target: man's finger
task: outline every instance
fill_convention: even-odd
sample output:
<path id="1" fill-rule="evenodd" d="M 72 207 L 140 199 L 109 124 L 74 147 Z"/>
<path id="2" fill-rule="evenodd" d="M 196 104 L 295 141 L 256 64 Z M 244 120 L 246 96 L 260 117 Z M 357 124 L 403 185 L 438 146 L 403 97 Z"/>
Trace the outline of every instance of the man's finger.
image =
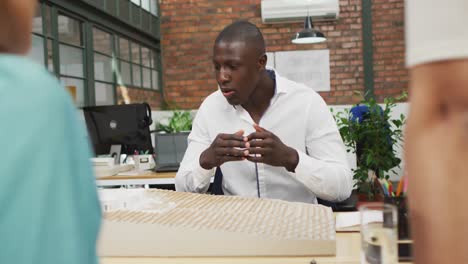
<path id="1" fill-rule="evenodd" d="M 262 127 L 261 127 L 257 124 L 255 124 L 253 125 L 255 130 L 258 132 L 266 132 L 267 130 Z"/>
<path id="2" fill-rule="evenodd" d="M 267 154 L 272 151 L 271 150 L 270 148 L 260 148 L 256 147 L 258 148 L 251 148 L 247 149 L 250 155 L 254 154 L 258 154 L 263 155 Z"/>
<path id="3" fill-rule="evenodd" d="M 264 140 L 253 140 L 248 142 L 250 146 L 250 148 L 262 148 L 266 146 Z"/>
<path id="4" fill-rule="evenodd" d="M 221 147 L 238 148 L 247 148 L 247 142 L 238 140 L 223 140 L 219 142 L 218 146 Z"/>
<path id="5" fill-rule="evenodd" d="M 219 138 L 223 140 L 230 140 L 245 141 L 245 138 L 247 137 L 243 137 L 241 133 L 240 135 L 240 131 L 239 131 L 234 134 L 224 134 L 226 133 L 219 134 Z"/>
<path id="6" fill-rule="evenodd" d="M 238 136 L 242 136 L 244 134 L 244 130 L 240 130 L 234 133 L 234 134 Z"/>
<path id="7" fill-rule="evenodd" d="M 241 161 L 246 159 L 246 157 L 242 157 L 228 156 L 223 156 L 221 159 L 224 164 L 224 162 L 235 161 Z"/>
<path id="8" fill-rule="evenodd" d="M 227 156 L 242 157 L 248 155 L 248 150 L 233 148 L 217 148 L 215 151 L 216 155 L 219 156 Z"/>
<path id="9" fill-rule="evenodd" d="M 257 139 L 263 139 L 268 138 L 270 134 L 267 132 L 254 132 L 252 133 L 247 136 L 249 142 L 250 141 Z"/>
<path id="10" fill-rule="evenodd" d="M 246 158 L 246 159 L 252 162 L 264 163 L 264 158 L 261 156 L 249 156 L 247 157 Z"/>

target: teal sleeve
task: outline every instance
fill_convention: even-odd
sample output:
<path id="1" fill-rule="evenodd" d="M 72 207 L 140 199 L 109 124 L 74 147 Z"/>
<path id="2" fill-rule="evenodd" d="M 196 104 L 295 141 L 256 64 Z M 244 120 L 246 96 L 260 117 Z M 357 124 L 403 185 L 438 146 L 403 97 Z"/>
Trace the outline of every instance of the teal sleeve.
<path id="1" fill-rule="evenodd" d="M 0 129 L 0 148 L 4 153 L 0 166 L 0 246 L 0 263 L 24 264 L 29 263 L 66 264 L 97 264 L 96 249 L 96 242 L 99 229 L 101 214 L 92 168 L 89 161 L 90 155 L 89 145 L 85 136 L 84 125 L 78 121 L 76 110 L 64 88 L 59 85 L 58 81 L 44 70 L 21 59 L 8 61 L 9 69 L 16 68 L 26 72 L 25 76 L 19 72 L 8 72 L 0 57 L 0 117 L 2 129 Z"/>

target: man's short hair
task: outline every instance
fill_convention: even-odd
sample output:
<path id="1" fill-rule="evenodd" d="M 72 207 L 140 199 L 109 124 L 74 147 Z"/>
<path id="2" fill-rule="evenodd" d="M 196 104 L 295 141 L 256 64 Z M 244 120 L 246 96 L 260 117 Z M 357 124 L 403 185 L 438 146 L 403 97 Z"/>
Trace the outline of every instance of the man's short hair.
<path id="1" fill-rule="evenodd" d="M 215 45 L 223 41 L 226 42 L 232 42 L 241 41 L 247 44 L 248 48 L 249 47 L 255 48 L 258 52 L 260 56 L 265 53 L 265 42 L 263 36 L 261 32 L 257 26 L 247 21 L 243 20 L 238 20 L 227 26 L 220 32 L 215 41 Z"/>

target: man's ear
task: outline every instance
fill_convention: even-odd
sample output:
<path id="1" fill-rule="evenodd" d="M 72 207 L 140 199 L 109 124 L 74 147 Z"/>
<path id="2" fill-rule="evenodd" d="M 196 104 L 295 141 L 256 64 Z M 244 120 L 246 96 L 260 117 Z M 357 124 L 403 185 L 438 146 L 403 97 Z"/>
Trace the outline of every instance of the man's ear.
<path id="1" fill-rule="evenodd" d="M 258 63 L 259 69 L 265 69 L 267 62 L 267 56 L 265 53 L 261 55 L 258 59 Z"/>

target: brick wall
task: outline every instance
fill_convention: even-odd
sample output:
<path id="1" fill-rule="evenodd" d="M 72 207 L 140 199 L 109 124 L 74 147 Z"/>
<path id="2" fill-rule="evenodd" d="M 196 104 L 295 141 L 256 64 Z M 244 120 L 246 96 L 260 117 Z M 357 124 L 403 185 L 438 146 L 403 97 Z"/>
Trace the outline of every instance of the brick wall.
<path id="1" fill-rule="evenodd" d="M 316 27 L 326 35 L 328 39 L 325 43 L 305 45 L 296 45 L 291 43 L 292 36 L 303 27 L 303 23 L 261 24 L 260 0 L 228 0 L 224 1 L 214 0 L 160 0 L 162 19 L 161 24 L 164 92 L 167 101 L 175 102 L 179 107 L 190 109 L 198 108 L 203 99 L 217 88 L 211 60 L 213 43 L 217 35 L 225 26 L 238 19 L 245 19 L 257 25 L 263 33 L 267 44 L 267 51 L 278 51 L 324 49 L 330 49 L 330 64 L 331 92 L 320 92 L 328 104 L 353 104 L 359 99 L 353 96 L 353 91 L 364 91 L 363 73 L 361 0 L 340 0 L 340 18 L 336 21 L 314 23 Z M 374 0 L 374 31 L 375 93 L 380 97 L 397 94 L 406 88 L 407 73 L 404 68 L 403 18 L 403 0 Z"/>

